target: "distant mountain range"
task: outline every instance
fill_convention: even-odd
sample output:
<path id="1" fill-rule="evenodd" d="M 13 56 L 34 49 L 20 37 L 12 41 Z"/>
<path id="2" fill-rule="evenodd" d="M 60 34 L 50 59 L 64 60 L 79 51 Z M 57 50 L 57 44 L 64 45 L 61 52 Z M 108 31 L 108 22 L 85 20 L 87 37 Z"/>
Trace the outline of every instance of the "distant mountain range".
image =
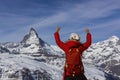
<path id="1" fill-rule="evenodd" d="M 24 36 L 23 40 L 20 42 L 16 43 L 12 42 L 0 43 L 0 80 L 62 80 L 62 76 L 64 63 L 65 58 L 64 57 L 64 52 L 56 46 L 54 45 L 50 45 L 46 42 L 39 38 L 37 32 L 34 30 L 36 29 L 31 28 L 28 34 Z M 85 68 L 85 75 L 87 76 L 88 80 L 119 80 L 120 78 L 120 40 L 118 37 L 114 36 L 112 36 L 112 37 L 104 41 L 101 41 L 97 43 L 92 44 L 89 49 L 88 49 L 84 52 L 83 59 L 84 64 Z"/>

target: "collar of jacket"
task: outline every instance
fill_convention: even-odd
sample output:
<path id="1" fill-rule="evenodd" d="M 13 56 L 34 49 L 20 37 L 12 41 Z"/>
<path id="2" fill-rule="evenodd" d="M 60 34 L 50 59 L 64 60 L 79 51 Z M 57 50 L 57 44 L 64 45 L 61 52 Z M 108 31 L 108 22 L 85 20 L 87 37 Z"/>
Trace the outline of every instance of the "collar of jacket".
<path id="1" fill-rule="evenodd" d="M 82 45 L 80 42 L 72 40 L 70 40 L 65 43 L 69 48 L 76 48 Z"/>

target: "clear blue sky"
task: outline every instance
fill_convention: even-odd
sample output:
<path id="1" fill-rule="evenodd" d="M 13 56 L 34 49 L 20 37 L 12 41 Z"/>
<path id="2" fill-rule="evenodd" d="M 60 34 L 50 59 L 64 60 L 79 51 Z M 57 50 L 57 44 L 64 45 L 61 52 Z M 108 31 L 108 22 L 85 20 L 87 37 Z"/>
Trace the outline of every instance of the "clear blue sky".
<path id="1" fill-rule="evenodd" d="M 60 26 L 61 28 L 60 32 L 61 38 L 64 41 L 68 39 L 70 33 L 73 32 L 80 34 L 81 38 L 81 42 L 84 42 L 85 37 L 85 33 L 84 30 L 87 26 L 89 28 L 91 33 L 92 33 L 93 39 L 93 43 L 107 39 L 112 36 L 114 35 L 120 38 L 120 0 L 0 0 L 0 42 L 20 42 L 27 33 L 28 33 L 30 28 L 33 27 L 37 32 L 40 38 L 44 39 L 43 40 L 49 44 L 55 44 L 53 36 L 56 26 Z"/>

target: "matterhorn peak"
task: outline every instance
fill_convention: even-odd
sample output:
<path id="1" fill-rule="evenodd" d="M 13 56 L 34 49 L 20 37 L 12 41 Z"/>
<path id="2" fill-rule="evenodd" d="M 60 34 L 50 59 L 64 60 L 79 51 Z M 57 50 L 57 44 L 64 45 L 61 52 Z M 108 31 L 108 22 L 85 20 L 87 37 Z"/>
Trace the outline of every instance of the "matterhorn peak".
<path id="1" fill-rule="evenodd" d="M 29 35 L 31 36 L 38 37 L 38 35 L 35 29 L 34 28 L 30 28 Z"/>
<path id="2" fill-rule="evenodd" d="M 28 44 L 38 44 L 39 46 L 40 43 L 38 35 L 34 28 L 31 28 L 28 34 L 26 35 L 25 36 L 21 42 L 21 43 Z"/>

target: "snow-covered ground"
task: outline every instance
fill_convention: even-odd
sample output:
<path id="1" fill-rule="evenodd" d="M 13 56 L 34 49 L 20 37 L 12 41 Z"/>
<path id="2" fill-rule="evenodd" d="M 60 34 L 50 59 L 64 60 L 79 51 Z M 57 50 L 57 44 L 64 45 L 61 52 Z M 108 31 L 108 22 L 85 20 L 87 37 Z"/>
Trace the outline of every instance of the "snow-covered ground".
<path id="1" fill-rule="evenodd" d="M 63 70 L 58 67 L 55 65 L 48 64 L 40 61 L 35 60 L 35 58 L 31 56 L 25 55 L 24 54 L 16 55 L 6 53 L 4 54 L 0 54 L 0 68 L 2 69 L 2 73 L 1 80 L 5 80 L 8 79 L 8 76 L 13 73 L 15 73 L 15 71 L 19 71 L 24 68 L 27 68 L 31 70 L 31 72 L 37 70 L 43 71 L 44 69 L 47 73 L 51 74 L 53 80 L 62 80 L 62 76 Z M 85 75 L 86 75 L 88 79 L 90 79 L 94 80 L 94 78 L 100 80 L 105 80 L 104 73 L 96 68 L 94 65 L 88 64 L 83 65 L 85 66 Z M 20 80 L 20 76 L 19 79 Z"/>
<path id="2" fill-rule="evenodd" d="M 34 57 L 29 56 L 21 54 L 19 55 L 15 55 L 6 53 L 4 54 L 0 54 L 0 68 L 2 69 L 2 73 L 1 80 L 6 80 L 8 77 L 8 75 L 14 73 L 16 71 L 18 71 L 24 68 L 27 68 L 31 70 L 32 71 L 38 70 L 42 71 L 43 70 L 47 71 L 47 73 L 51 74 L 53 79 L 56 80 L 61 80 L 61 75 L 62 73 L 60 69 L 55 66 L 52 66 L 43 62 L 37 61 L 34 59 Z"/>

